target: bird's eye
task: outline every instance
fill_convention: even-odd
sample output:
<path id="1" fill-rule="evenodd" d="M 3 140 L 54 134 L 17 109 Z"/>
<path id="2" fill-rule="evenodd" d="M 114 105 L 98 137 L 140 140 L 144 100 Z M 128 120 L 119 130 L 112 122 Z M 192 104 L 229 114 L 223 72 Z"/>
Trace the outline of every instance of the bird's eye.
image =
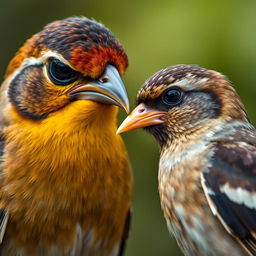
<path id="1" fill-rule="evenodd" d="M 49 77 L 54 84 L 59 85 L 67 85 L 77 80 L 79 73 L 74 70 L 68 66 L 57 59 L 55 58 L 50 58 L 47 65 L 47 70 Z"/>
<path id="2" fill-rule="evenodd" d="M 179 104 L 182 100 L 183 96 L 183 92 L 180 90 L 176 88 L 174 89 L 170 89 L 166 91 L 165 92 L 162 97 L 163 102 L 168 105 L 170 106 L 174 106 Z"/>

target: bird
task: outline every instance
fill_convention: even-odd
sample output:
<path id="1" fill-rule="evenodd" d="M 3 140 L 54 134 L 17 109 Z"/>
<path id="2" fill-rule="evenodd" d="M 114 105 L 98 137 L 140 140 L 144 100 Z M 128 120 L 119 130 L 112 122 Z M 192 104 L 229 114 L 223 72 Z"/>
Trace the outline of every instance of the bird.
<path id="1" fill-rule="evenodd" d="M 143 128 L 154 136 L 158 142 L 160 150 L 158 181 L 161 206 L 169 231 L 175 238 L 184 255 L 222 256 L 227 255 L 237 256 L 246 255 L 256 255 L 256 131 L 249 119 L 242 101 L 228 78 L 216 71 L 203 68 L 196 65 L 189 65 L 181 64 L 162 69 L 147 80 L 138 91 L 136 102 L 136 107 L 120 126 L 117 132 L 120 133 L 139 128 Z"/>
<path id="2" fill-rule="evenodd" d="M 132 185 L 133 181 L 131 168 L 125 146 L 121 136 L 116 134 L 117 124 L 117 114 L 119 107 L 129 112 L 129 101 L 124 83 L 121 78 L 128 66 L 128 57 L 122 45 L 109 29 L 97 21 L 83 17 L 70 17 L 65 19 L 53 21 L 25 42 L 8 65 L 0 93 L 0 142 L 1 163 L 0 170 L 1 175 L 0 190 L 0 255 L 17 256 L 78 256 L 82 255 L 93 256 L 120 256 L 124 254 L 125 244 L 129 232 Z"/>

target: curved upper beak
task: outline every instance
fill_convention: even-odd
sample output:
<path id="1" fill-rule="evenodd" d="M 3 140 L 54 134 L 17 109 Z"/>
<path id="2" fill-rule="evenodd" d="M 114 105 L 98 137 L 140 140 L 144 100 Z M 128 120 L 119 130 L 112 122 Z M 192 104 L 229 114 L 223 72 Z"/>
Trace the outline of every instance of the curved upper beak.
<path id="1" fill-rule="evenodd" d="M 90 100 L 106 104 L 112 104 L 124 108 L 127 113 L 129 113 L 129 101 L 125 87 L 117 70 L 114 66 L 108 65 L 105 70 L 104 74 L 98 79 L 88 83 L 76 86 L 70 89 L 68 93 L 69 96 L 78 98 L 79 99 L 83 99 Z"/>
<path id="2" fill-rule="evenodd" d="M 164 123 L 166 119 L 167 115 L 167 112 L 160 111 L 148 108 L 142 103 L 135 108 L 132 112 L 122 123 L 119 127 L 116 133 L 118 134 L 132 130 L 145 127 Z"/>

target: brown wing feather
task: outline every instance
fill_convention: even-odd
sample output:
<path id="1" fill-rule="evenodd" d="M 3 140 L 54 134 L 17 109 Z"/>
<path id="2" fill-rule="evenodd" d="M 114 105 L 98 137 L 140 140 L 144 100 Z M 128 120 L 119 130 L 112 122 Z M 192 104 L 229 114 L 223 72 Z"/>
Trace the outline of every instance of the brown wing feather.
<path id="1" fill-rule="evenodd" d="M 254 143 L 231 141 L 223 141 L 217 144 L 214 156 L 208 169 L 202 173 L 202 184 L 210 206 L 213 212 L 219 219 L 228 232 L 234 236 L 251 255 L 256 255 L 256 172 L 256 147 Z M 251 138 L 256 138 L 256 132 L 250 134 Z"/>

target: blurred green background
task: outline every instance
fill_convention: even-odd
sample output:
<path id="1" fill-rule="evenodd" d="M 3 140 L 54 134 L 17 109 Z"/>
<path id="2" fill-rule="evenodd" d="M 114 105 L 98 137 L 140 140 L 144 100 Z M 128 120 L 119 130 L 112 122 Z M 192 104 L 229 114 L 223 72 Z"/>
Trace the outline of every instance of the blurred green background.
<path id="1" fill-rule="evenodd" d="M 139 87 L 147 78 L 160 69 L 172 65 L 182 63 L 200 65 L 204 67 L 217 70 L 227 75 L 235 86 L 247 108 L 250 118 L 255 124 L 256 116 L 256 8 L 256 0 L 223 0 L 207 1 L 203 0 L 191 1 L 168 0 L 164 1 L 132 0 L 127 1 L 115 0 L 18 0 L 1 0 L 0 19 L 1 38 L 0 43 L 0 55 L 1 61 L 0 72 L 1 78 L 8 63 L 23 42 L 33 34 L 41 30 L 43 26 L 54 20 L 76 15 L 92 18 L 105 24 L 120 40 L 126 49 L 129 57 L 130 65 L 124 77 L 133 108 L 135 95 Z M 170 240 L 160 208 L 157 185 L 157 175 L 159 151 L 153 137 L 140 130 L 123 135 L 127 145 L 135 177 L 135 185 L 133 201 L 133 224 L 125 256 L 134 256 L 141 255 L 154 256 L 181 255 L 174 240 Z M 125 115 L 122 111 L 120 115 L 120 120 L 124 119 Z"/>

